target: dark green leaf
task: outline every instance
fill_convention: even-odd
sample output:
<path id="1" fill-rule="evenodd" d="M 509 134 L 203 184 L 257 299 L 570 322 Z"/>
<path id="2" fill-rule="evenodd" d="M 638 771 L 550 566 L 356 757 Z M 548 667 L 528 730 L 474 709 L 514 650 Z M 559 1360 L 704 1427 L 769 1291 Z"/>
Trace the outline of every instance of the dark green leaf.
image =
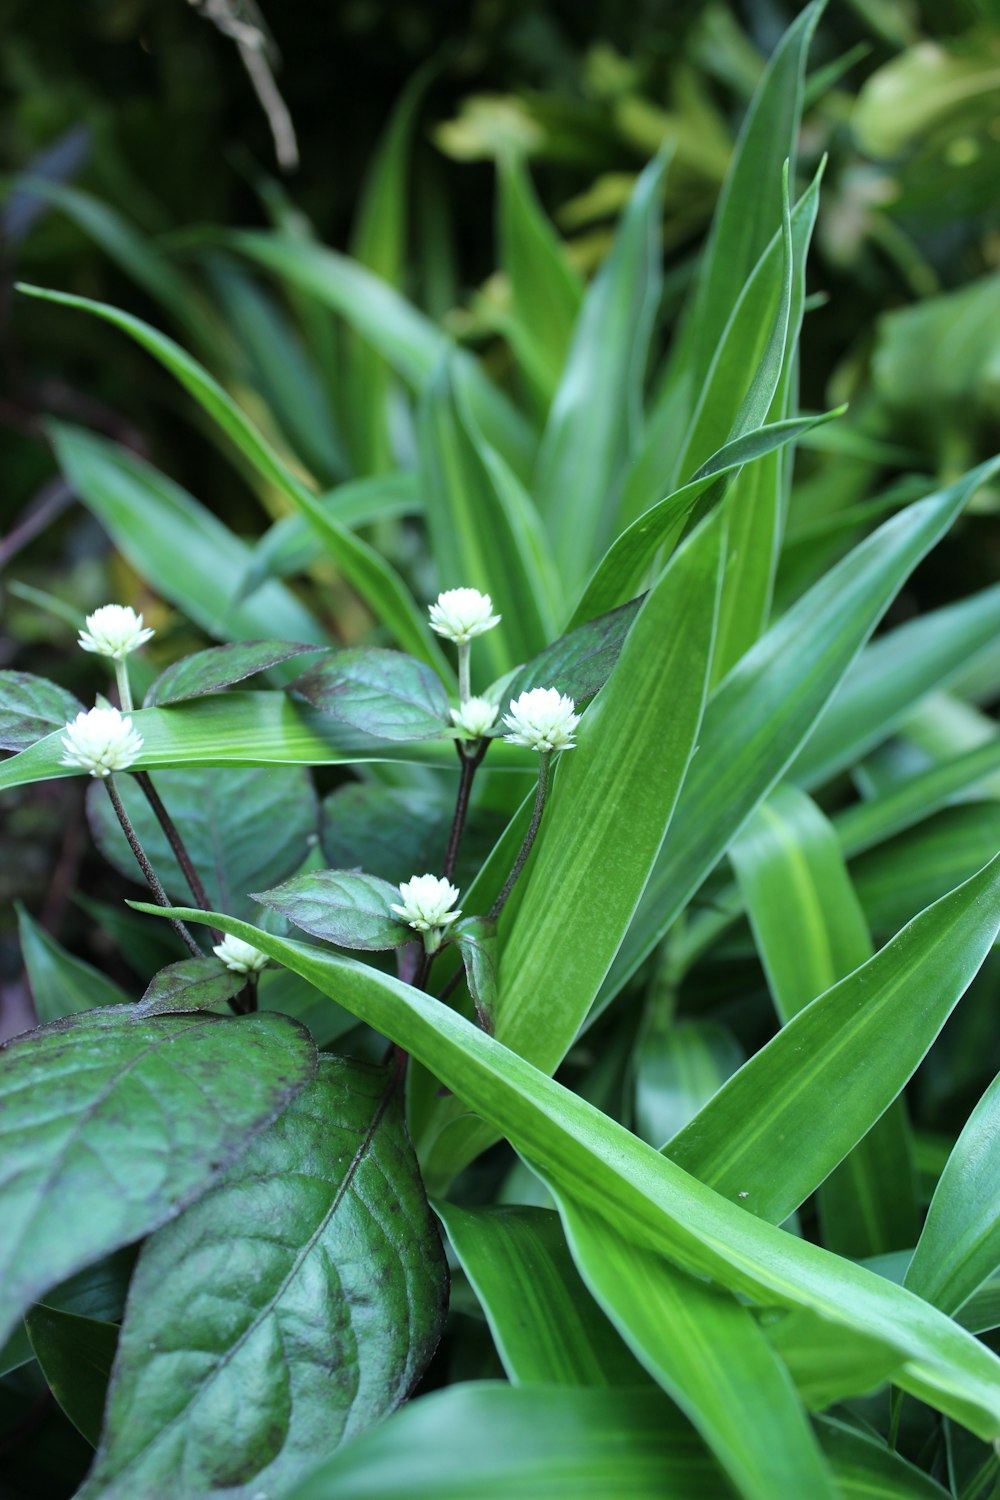
<path id="1" fill-rule="evenodd" d="M 155 974 L 134 1011 L 137 1017 L 176 1011 L 190 1011 L 207 1009 L 224 1003 L 239 993 L 246 985 L 246 975 L 230 970 L 215 956 L 184 960 L 170 965 Z"/>
<path id="2" fill-rule="evenodd" d="M 480 1381 L 457 1385 L 417 1401 L 380 1428 L 347 1447 L 288 1493 L 284 1500 L 330 1500 L 335 1495 L 360 1500 L 563 1500 L 729 1500 L 725 1482 L 715 1465 L 706 1460 L 701 1443 L 658 1393 L 540 1386 L 517 1387 Z"/>
<path id="3" fill-rule="evenodd" d="M 633 1358 L 582 1282 L 568 1250 L 557 1213 L 537 1207 L 496 1207 L 467 1210 L 449 1202 L 435 1205 L 461 1264 L 483 1308 L 506 1373 L 514 1385 L 547 1383 L 571 1386 L 639 1386 L 646 1383 L 645 1371 Z"/>
<path id="4" fill-rule="evenodd" d="M 0 1249 L 0 1339 L 47 1289 L 106 1253 L 149 1233 L 194 1199 L 307 1082 L 315 1069 L 315 1049 L 306 1032 L 287 1018 L 271 1014 L 227 1018 L 189 1013 L 136 1021 L 123 1006 L 70 1017 L 18 1038 L 0 1050 L 0 1103 L 3 1123 L 0 1180 L 5 1230 Z"/>
<path id="5" fill-rule="evenodd" d="M 25 1321 L 32 1347 L 50 1390 L 63 1410 L 91 1446 L 96 1448 L 100 1434 L 106 1393 L 118 1340 L 118 1328 L 112 1324 L 38 1305 L 30 1312 Z"/>
<path id="6" fill-rule="evenodd" d="M 189 854 L 212 903 L 241 914 L 251 912 L 250 889 L 276 883 L 302 863 L 315 837 L 319 813 L 308 772 L 295 767 L 224 769 L 189 768 L 154 773 L 154 785 L 182 835 Z M 188 886 L 169 844 L 139 786 L 129 777 L 118 779 L 119 793 L 146 853 L 168 892 L 186 898 Z M 141 883 L 142 877 L 104 788 L 95 781 L 88 790 L 87 808 L 91 828 L 103 854 L 124 876 Z"/>
<path id="7" fill-rule="evenodd" d="M 39 1025 L 74 1013 L 127 1002 L 130 997 L 104 973 L 67 951 L 17 903 L 18 929 L 22 956 Z"/>
<path id="8" fill-rule="evenodd" d="M 396 948 L 413 939 L 413 931 L 391 911 L 391 906 L 402 902 L 399 889 L 378 877 L 355 871 L 329 869 L 299 875 L 276 888 L 253 893 L 253 899 L 279 912 L 296 926 L 316 937 L 345 948 L 375 951 Z"/>
<path id="9" fill-rule="evenodd" d="M 433 1354 L 440 1335 L 447 1296 L 447 1274 L 437 1226 L 427 1202 L 405 1127 L 399 1074 L 342 1059 L 322 1058 L 315 1078 L 208 1193 L 144 1246 L 133 1279 L 101 1444 L 83 1496 L 134 1498 L 168 1492 L 178 1500 L 280 1493 L 342 1442 L 383 1418 L 406 1397 Z"/>
<path id="10" fill-rule="evenodd" d="M 464 918 L 450 930 L 461 954 L 470 996 L 481 1024 L 492 1034 L 498 994 L 497 968 L 498 964 L 496 924 L 485 917 Z"/>
<path id="11" fill-rule="evenodd" d="M 911 829 L 852 861 L 852 876 L 867 919 L 873 930 L 880 934 L 896 929 L 980 868 L 1000 846 L 1000 805 L 993 801 L 974 802 L 943 810 Z"/>
<path id="12" fill-rule="evenodd" d="M 73 694 L 44 678 L 21 672 L 0 671 L 0 749 L 19 751 L 51 733 L 55 729 L 61 729 L 83 709 Z"/>
<path id="13" fill-rule="evenodd" d="M 705 1021 L 671 1021 L 654 1027 L 642 1039 L 635 1053 L 635 1130 L 640 1137 L 658 1148 L 682 1130 L 743 1062 L 743 1052 L 732 1033 L 719 1024 Z"/>
<path id="14" fill-rule="evenodd" d="M 579 704 L 588 700 L 598 692 L 613 670 L 633 622 L 643 602 L 643 596 L 572 629 L 514 672 L 505 682 L 494 684 L 491 696 L 501 689 L 503 698 L 516 698 L 521 693 L 537 686 L 556 688 Z"/>
<path id="15" fill-rule="evenodd" d="M 160 706 L 208 694 L 245 680 L 294 657 L 318 650 L 315 646 L 279 641 L 241 641 L 200 652 L 176 662 L 159 676 L 146 693 L 143 702 L 144 707 Z"/>
<path id="16" fill-rule="evenodd" d="M 449 723 L 448 698 L 440 678 L 424 663 L 404 653 L 373 648 L 354 648 L 331 653 L 292 684 L 295 692 L 321 711 L 365 733 L 398 742 L 442 737 Z"/>
<path id="17" fill-rule="evenodd" d="M 336 789 L 322 803 L 321 843 L 329 866 L 342 869 L 362 868 L 396 885 L 416 873 L 442 869 L 455 807 L 454 793 L 435 790 L 401 790 L 370 783 L 354 783 Z M 467 819 L 454 880 L 464 892 L 503 832 L 507 820 L 503 814 L 472 807 Z"/>

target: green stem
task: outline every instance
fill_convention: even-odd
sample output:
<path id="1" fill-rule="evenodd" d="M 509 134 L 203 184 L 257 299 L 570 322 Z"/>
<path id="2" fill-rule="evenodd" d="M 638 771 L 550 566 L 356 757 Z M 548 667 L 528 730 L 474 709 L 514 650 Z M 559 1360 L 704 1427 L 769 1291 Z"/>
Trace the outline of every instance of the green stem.
<path id="1" fill-rule="evenodd" d="M 128 843 L 158 904 L 167 908 L 172 904 L 148 859 L 122 802 L 113 778 L 109 776 L 105 780 L 107 791 Z M 194 957 L 203 957 L 202 951 L 185 925 L 174 918 L 169 918 L 170 923 Z"/>
<path id="2" fill-rule="evenodd" d="M 490 920 L 496 921 L 501 913 L 524 866 L 530 853 L 541 822 L 549 786 L 551 752 L 542 752 L 540 756 L 539 776 L 530 824 L 518 855 L 503 887 L 488 914 Z"/>
<path id="3" fill-rule="evenodd" d="M 458 643 L 458 666 L 460 703 L 464 706 L 471 694 L 470 683 L 470 670 L 471 642 Z"/>
<path id="4" fill-rule="evenodd" d="M 489 739 L 483 738 L 470 755 L 460 742 L 456 743 L 461 762 L 461 772 L 455 810 L 442 872 L 444 879 L 452 880 L 460 848 L 475 774 L 489 747 Z"/>
<path id="5" fill-rule="evenodd" d="M 127 714 L 133 712 L 133 702 L 126 658 L 115 659 L 115 669 L 121 712 Z"/>

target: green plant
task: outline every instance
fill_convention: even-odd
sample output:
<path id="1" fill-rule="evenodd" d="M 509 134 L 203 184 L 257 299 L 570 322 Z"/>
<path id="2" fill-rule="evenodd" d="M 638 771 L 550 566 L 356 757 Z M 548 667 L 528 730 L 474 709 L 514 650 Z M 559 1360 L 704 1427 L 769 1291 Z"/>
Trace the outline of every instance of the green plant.
<path id="1" fill-rule="evenodd" d="M 22 948 L 42 1024 L 0 1052 L 3 1394 L 19 1416 L 42 1380 L 96 1455 L 80 1495 L 506 1495 L 977 1496 L 995 1485 L 1000 1434 L 994 1066 L 939 1034 L 955 1008 L 991 1026 L 1000 912 L 995 725 L 978 707 L 1000 689 L 996 585 L 874 632 L 924 559 L 994 485 L 1000 459 L 819 517 L 807 553 L 788 543 L 792 449 L 839 430 L 797 404 L 800 337 L 822 162 L 800 191 L 796 157 L 814 5 L 785 34 L 749 110 L 686 310 L 664 351 L 659 341 L 661 152 L 640 174 L 607 258 L 588 287 L 575 276 L 516 158 L 500 165 L 500 249 L 511 293 L 502 357 L 478 358 L 368 266 L 391 261 L 398 227 L 375 192 L 356 259 L 325 250 L 285 216 L 280 230 L 211 236 L 210 255 L 263 268 L 286 288 L 312 346 L 275 334 L 281 403 L 257 415 L 185 348 L 138 317 L 75 295 L 23 288 L 126 333 L 173 379 L 279 520 L 252 546 L 145 459 L 63 420 L 47 429 L 63 475 L 146 583 L 216 644 L 148 670 L 142 620 L 120 611 L 88 620 L 84 644 L 113 663 L 119 703 L 90 717 L 64 687 L 24 673 L 0 672 L 1 793 L 86 771 L 93 838 L 125 878 L 140 866 L 156 897 L 97 914 L 145 989 L 140 999 L 64 951 L 22 910 Z M 346 482 L 323 493 L 318 373 L 326 339 L 353 380 L 335 388 Z M 164 260 L 158 284 L 209 358 L 222 323 L 189 302 L 184 274 Z M 935 1136 L 919 1108 L 938 1089 L 981 1102 Z M 843 450 L 884 467 L 885 449 L 856 429 Z M 395 192 L 402 160 L 399 131 L 375 181 Z M 351 624 L 323 599 L 330 572 Z M 437 1389 L 390 1416 L 420 1382 Z"/>

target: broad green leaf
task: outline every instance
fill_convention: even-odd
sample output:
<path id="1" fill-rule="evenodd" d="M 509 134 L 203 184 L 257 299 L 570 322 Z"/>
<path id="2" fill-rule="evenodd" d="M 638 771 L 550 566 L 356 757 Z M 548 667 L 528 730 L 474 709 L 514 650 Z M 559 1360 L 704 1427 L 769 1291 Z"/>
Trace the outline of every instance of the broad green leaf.
<path id="1" fill-rule="evenodd" d="M 43 1024 L 80 1011 L 124 1003 L 130 998 L 117 984 L 93 966 L 67 951 L 17 903 L 18 931 L 22 958 L 27 974 L 38 1023 Z"/>
<path id="2" fill-rule="evenodd" d="M 615 1387 L 644 1385 L 646 1376 L 584 1286 L 569 1253 L 557 1213 L 536 1207 L 492 1207 L 469 1210 L 447 1202 L 434 1206 L 485 1314 L 504 1369 L 513 1384 Z"/>
<path id="3" fill-rule="evenodd" d="M 170 1494 L 195 1500 L 281 1492 L 341 1443 L 384 1417 L 406 1397 L 427 1364 L 440 1338 L 447 1295 L 447 1272 L 439 1236 L 405 1129 L 398 1072 L 325 1056 L 315 1077 L 210 1190 L 144 1246 L 133 1278 L 100 1448 L 81 1498 Z"/>
<path id="4" fill-rule="evenodd" d="M 662 153 L 645 167 L 619 225 L 612 250 L 584 297 L 560 384 L 553 400 L 539 454 L 533 490 L 565 578 L 576 586 L 607 542 L 614 515 L 614 497 L 625 459 L 638 440 L 642 413 L 643 385 L 649 341 L 660 295 L 661 265 L 659 246 L 661 189 L 668 158 Z"/>
<path id="5" fill-rule="evenodd" d="M 948 1500 L 949 1492 L 928 1475 L 887 1445 L 876 1435 L 858 1430 L 844 1421 L 827 1417 L 817 1424 L 821 1444 L 834 1470 L 838 1484 L 846 1500 Z"/>
<path id="6" fill-rule="evenodd" d="M 153 683 L 144 696 L 144 707 L 162 706 L 211 693 L 252 677 L 278 664 L 303 654 L 316 651 L 316 647 L 287 642 L 269 641 L 243 641 L 209 649 L 181 659 L 165 670 Z"/>
<path id="7" fill-rule="evenodd" d="M 0 1183 L 5 1231 L 0 1247 L 0 1341 L 23 1312 L 55 1284 L 110 1251 L 152 1232 L 200 1194 L 309 1080 L 315 1068 L 315 1048 L 304 1030 L 286 1017 L 262 1014 L 239 1018 L 194 1013 L 135 1020 L 123 1006 L 73 1016 L 17 1038 L 0 1050 L 0 1105 L 2 1109 Z"/>
<path id="8" fill-rule="evenodd" d="M 832 1325 L 804 1310 L 759 1309 L 756 1314 L 762 1332 L 788 1370 L 805 1405 L 812 1411 L 823 1410 L 845 1399 L 874 1392 L 894 1378 L 899 1365 L 899 1354 L 878 1340 L 867 1338 L 859 1332 Z"/>
<path id="9" fill-rule="evenodd" d="M 153 976 L 134 1012 L 137 1017 L 176 1011 L 204 1010 L 224 1003 L 239 994 L 246 984 L 246 975 L 229 969 L 215 955 L 199 958 L 190 958 L 167 966 Z"/>
<path id="10" fill-rule="evenodd" d="M 932 1306 L 874 1273 L 762 1221 L 690 1176 L 606 1115 L 436 999 L 353 960 L 278 937 L 224 915 L 181 908 L 169 913 L 193 922 L 207 921 L 253 944 L 330 995 L 430 1069 L 444 1085 L 580 1203 L 608 1216 L 625 1237 L 662 1255 L 680 1267 L 763 1304 L 807 1308 L 829 1322 L 852 1329 L 898 1350 L 903 1360 L 897 1383 L 987 1439 L 1000 1435 L 1000 1360 Z M 162 910 L 143 903 L 142 909 L 161 916 Z"/>
<path id="11" fill-rule="evenodd" d="M 537 655 L 520 667 L 503 683 L 495 683 L 490 691 L 491 698 L 502 688 L 502 696 L 511 699 L 534 687 L 555 687 L 578 704 L 592 698 L 607 680 L 614 668 L 627 635 L 642 604 L 643 599 L 636 599 L 596 618 L 592 618 L 561 636 Z"/>
<path id="12" fill-rule="evenodd" d="M 947 1313 L 955 1314 L 1000 1266 L 1000 1217 L 997 1210 L 1000 1157 L 998 1150 L 998 1120 L 1000 1116 L 1000 1078 L 995 1079 L 982 1097 L 965 1125 L 939 1181 L 903 1284 Z"/>
<path id="13" fill-rule="evenodd" d="M 119 1323 L 123 1315 L 128 1286 L 136 1256 L 134 1247 L 127 1247 L 105 1257 L 47 1291 L 37 1306 L 105 1323 Z M 26 1326 L 23 1321 L 0 1351 L 0 1375 L 33 1360 L 34 1355 Z"/>
<path id="14" fill-rule="evenodd" d="M 503 460 L 484 443 L 455 384 L 450 364 L 442 364 L 425 386 L 418 416 L 423 499 L 431 546 L 441 589 L 467 585 L 490 595 L 503 622 L 502 628 L 490 631 L 477 646 L 475 660 L 495 676 L 538 651 L 554 632 L 561 604 L 558 577 L 534 504 Z"/>
<path id="15" fill-rule="evenodd" d="M 730 852 L 778 1016 L 783 1024 L 838 981 L 870 960 L 873 952 L 871 938 L 833 827 L 807 795 L 792 785 L 779 786 L 748 821 Z M 824 1183 L 819 1194 L 824 1244 L 840 1253 L 862 1259 L 913 1244 L 917 1231 L 916 1181 L 904 1101 L 897 1100 Z"/>
<path id="16" fill-rule="evenodd" d="M 139 769 L 218 766 L 335 765 L 396 761 L 458 770 L 452 739 L 398 743 L 366 735 L 281 692 L 236 692 L 217 697 L 210 696 L 162 709 L 139 710 L 132 717 L 145 742 L 134 766 Z M 61 764 L 65 752 L 61 734 L 56 733 L 0 763 L 0 792 L 36 781 L 81 774 Z M 501 742 L 490 749 L 490 770 L 521 771 L 535 769 L 536 754 Z"/>
<path id="17" fill-rule="evenodd" d="M 695 757 L 667 838 L 615 965 L 602 990 L 602 1003 L 611 998 L 646 958 L 738 833 L 741 825 L 782 774 L 808 735 L 856 656 L 910 572 L 942 536 L 978 487 L 1000 468 L 1000 461 L 994 460 L 975 469 L 953 485 L 891 518 L 856 548 L 778 620 L 736 666 L 708 703 Z"/>
<path id="18" fill-rule="evenodd" d="M 296 926 L 314 936 L 342 947 L 374 951 L 396 948 L 413 939 L 413 932 L 390 909 L 402 899 L 398 888 L 375 876 L 350 870 L 327 869 L 300 875 L 273 889 L 253 893 L 254 900 L 280 913 Z"/>
<path id="19" fill-rule="evenodd" d="M 701 497 L 713 497 L 725 489 L 725 481 L 747 465 L 840 414 L 842 407 L 817 417 L 795 418 L 766 425 L 728 442 L 704 464 L 696 477 L 651 506 L 617 537 L 593 572 L 571 617 L 574 624 L 612 608 L 637 587 L 660 547 L 672 548 L 684 529 Z M 663 481 L 657 480 L 658 492 Z"/>
<path id="20" fill-rule="evenodd" d="M 812 786 L 826 781 L 888 736 L 911 707 L 930 690 L 944 686 L 978 649 L 994 640 L 1000 630 L 1000 584 L 938 610 L 928 612 L 873 641 L 858 660 L 793 765 L 791 775 L 803 785 Z M 988 466 L 978 472 L 988 477 Z"/>
<path id="21" fill-rule="evenodd" d="M 994 801 L 972 802 L 942 810 L 918 826 L 865 853 L 852 863 L 852 877 L 871 929 L 880 934 L 897 928 L 958 884 L 970 878 L 1000 848 L 1000 805 Z"/>
<path id="22" fill-rule="evenodd" d="M 499 262 L 509 281 L 512 304 L 512 322 L 517 334 L 511 339 L 516 356 L 527 345 L 530 368 L 544 373 L 544 399 L 551 400 L 567 358 L 584 291 L 552 226 L 538 202 L 528 173 L 517 155 L 507 154 L 497 162 L 499 240 Z"/>
<path id="23" fill-rule="evenodd" d="M 330 653 L 292 684 L 293 690 L 322 712 L 369 735 L 394 741 L 440 738 L 450 727 L 447 695 L 439 676 L 421 661 L 403 653 L 375 648 L 351 648 Z"/>
<path id="24" fill-rule="evenodd" d="M 136 456 L 95 434 L 61 423 L 48 424 L 58 462 L 76 494 L 104 526 L 119 552 L 155 589 L 215 639 L 230 640 L 279 633 L 284 637 L 317 644 L 327 644 L 322 628 L 282 583 L 272 581 L 261 587 L 252 600 L 238 601 L 237 590 L 251 558 L 250 549 L 181 487 Z"/>
<path id="25" fill-rule="evenodd" d="M 252 912 L 249 890 L 279 882 L 302 863 L 317 830 L 318 808 L 308 773 L 300 768 L 231 768 L 224 770 L 193 768 L 158 772 L 153 783 L 182 837 L 211 902 L 244 916 Z M 124 806 L 155 871 L 169 893 L 188 900 L 188 886 L 180 866 L 140 787 L 132 778 L 120 777 L 116 783 Z M 88 790 L 87 810 L 91 829 L 103 855 L 125 876 L 142 884 L 142 876 L 104 787 L 95 781 Z"/>
<path id="26" fill-rule="evenodd" d="M 225 242 L 322 304 L 341 314 L 392 366 L 404 380 L 418 391 L 442 360 L 455 347 L 448 335 L 378 276 L 344 256 L 321 246 L 274 233 L 238 232 L 227 234 Z M 470 411 L 489 445 L 498 450 L 522 479 L 529 469 L 534 445 L 530 431 L 524 419 L 466 351 L 455 351 L 460 381 L 467 394 Z"/>
<path id="27" fill-rule="evenodd" d="M 779 1223 L 819 1185 L 882 1115 L 910 1078 L 979 969 L 1000 928 L 1000 859 L 999 855 L 983 871 L 924 912 L 873 957 L 794 1016 L 770 1042 L 744 1065 L 691 1123 L 665 1149 L 673 1161 L 754 1215 Z M 780 1174 L 773 1170 L 778 1154 L 784 1163 Z M 832 1097 L 838 1102 L 834 1112 L 826 1106 Z"/>
<path id="28" fill-rule="evenodd" d="M 561 757 L 530 867 L 520 876 L 519 905 L 501 946 L 496 1033 L 513 1049 L 547 1071 L 554 1070 L 573 1042 L 619 947 L 661 845 L 698 736 L 711 658 L 723 541 L 718 517 L 709 519 L 672 560 L 636 616 L 613 673 L 579 723 L 576 747 Z M 429 1170 L 447 1177 L 486 1139 L 484 1130 L 452 1131 L 439 1154 L 425 1159 Z M 434 1134 L 455 1102 L 440 1103 L 427 1130 Z"/>
<path id="29" fill-rule="evenodd" d="M 32 1309 L 25 1321 L 32 1348 L 49 1388 L 59 1405 L 90 1445 L 96 1448 L 100 1433 L 106 1393 L 118 1339 L 118 1328 L 113 1324 L 39 1305 Z"/>
<path id="30" fill-rule="evenodd" d="M 726 1483 L 694 1434 L 657 1392 L 593 1390 L 534 1385 L 518 1388 L 485 1380 L 457 1384 L 416 1401 L 381 1427 L 346 1447 L 288 1493 L 284 1500 L 328 1500 L 335 1494 L 354 1500 L 491 1500 L 664 1500 L 731 1500 Z"/>
<path id="31" fill-rule="evenodd" d="M 345 483 L 318 497 L 317 503 L 324 512 L 329 511 L 340 525 L 348 529 L 419 512 L 422 504 L 415 471 L 401 470 Z M 250 561 L 239 591 L 240 598 L 250 595 L 268 578 L 289 576 L 303 571 L 323 556 L 323 541 L 304 515 L 294 512 L 283 516 L 268 529 L 253 547 Z"/>
<path id="32" fill-rule="evenodd" d="M 30 674 L 3 670 L 0 674 L 0 749 L 19 751 L 41 739 L 57 728 L 61 729 L 83 709 L 73 694 L 44 678 Z"/>
<path id="33" fill-rule="evenodd" d="M 20 291 L 98 316 L 127 333 L 170 372 L 222 430 L 267 483 L 273 484 L 315 526 L 338 567 L 383 624 L 392 631 L 400 644 L 436 664 L 442 659 L 438 648 L 430 638 L 424 618 L 399 576 L 379 554 L 332 518 L 309 489 L 293 476 L 275 450 L 218 382 L 180 346 L 143 321 L 99 302 L 21 285 Z M 273 619 L 267 634 L 280 633 L 284 638 L 312 640 L 317 629 L 313 623 L 312 633 L 280 628 L 277 633 Z M 244 547 L 240 576 L 246 571 L 246 551 Z M 182 556 L 189 561 L 190 537 Z M 262 608 L 259 594 L 255 608 Z M 209 553 L 206 566 L 214 560 Z"/>
<path id="34" fill-rule="evenodd" d="M 743 1060 L 743 1052 L 733 1034 L 715 1022 L 682 1020 L 657 1023 L 640 1039 L 635 1052 L 635 1131 L 642 1139 L 657 1148 L 680 1132 L 738 1068 Z"/>
<path id="35" fill-rule="evenodd" d="M 659 1255 L 622 1235 L 598 1212 L 555 1190 L 572 1255 L 585 1282 L 632 1351 L 687 1416 L 745 1500 L 773 1500 L 776 1495 L 807 1495 L 837 1500 L 837 1492 L 789 1376 L 748 1309 L 730 1295 L 693 1278 Z"/>

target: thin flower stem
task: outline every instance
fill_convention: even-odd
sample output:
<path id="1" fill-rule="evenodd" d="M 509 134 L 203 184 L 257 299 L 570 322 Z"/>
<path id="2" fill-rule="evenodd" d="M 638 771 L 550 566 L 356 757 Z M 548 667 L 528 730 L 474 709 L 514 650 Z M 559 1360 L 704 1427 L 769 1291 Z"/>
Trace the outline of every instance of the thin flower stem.
<path id="1" fill-rule="evenodd" d="M 470 670 L 471 642 L 467 641 L 458 644 L 457 650 L 458 658 L 459 692 L 460 702 L 463 706 L 470 698 Z"/>
<path id="2" fill-rule="evenodd" d="M 105 778 L 107 791 L 126 838 L 158 904 L 166 908 L 172 904 L 148 859 L 125 809 L 112 777 Z M 203 957 L 202 952 L 185 925 L 174 918 L 169 918 L 170 923 L 194 956 Z"/>
<path id="3" fill-rule="evenodd" d="M 461 772 L 455 810 L 442 872 L 444 879 L 452 880 L 454 874 L 468 810 L 472 786 L 475 774 L 489 747 L 489 739 L 483 738 L 469 755 L 458 741 L 457 747 L 461 762 Z"/>
<path id="4" fill-rule="evenodd" d="M 126 658 L 115 659 L 115 669 L 121 712 L 127 714 L 133 712 L 133 702 Z"/>
<path id="5" fill-rule="evenodd" d="M 144 772 L 134 772 L 134 778 L 144 794 L 161 827 L 182 870 L 195 902 L 201 909 L 207 911 L 212 909 L 207 894 L 184 843 L 179 831 L 156 790 L 148 773 Z M 221 940 L 221 934 L 214 933 L 217 941 Z"/>
<path id="6" fill-rule="evenodd" d="M 551 752 L 544 752 L 540 754 L 539 776 L 531 819 L 524 841 L 505 883 L 488 914 L 490 920 L 497 921 L 526 862 L 530 853 L 541 822 L 549 786 Z"/>

